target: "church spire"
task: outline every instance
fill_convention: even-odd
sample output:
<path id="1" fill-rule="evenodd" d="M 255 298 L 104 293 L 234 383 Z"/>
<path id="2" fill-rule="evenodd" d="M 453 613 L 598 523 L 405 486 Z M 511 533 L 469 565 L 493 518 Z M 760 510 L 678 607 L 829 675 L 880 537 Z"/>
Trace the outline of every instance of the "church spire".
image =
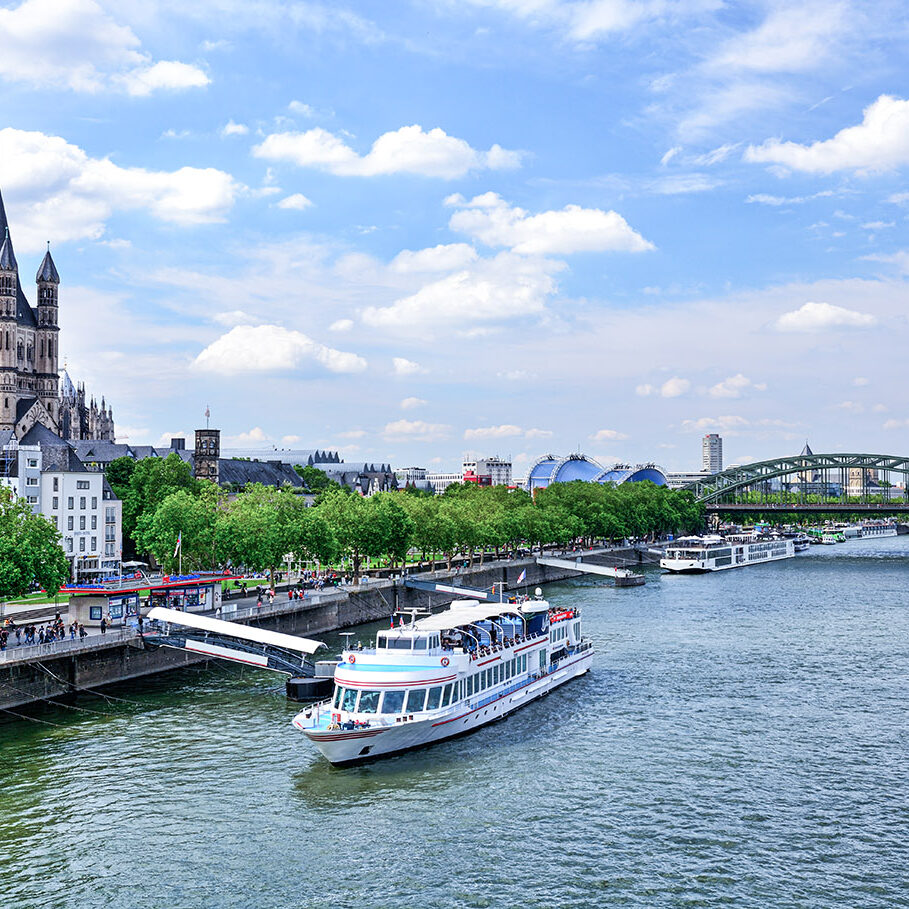
<path id="1" fill-rule="evenodd" d="M 38 271 L 35 282 L 39 284 L 43 283 L 60 284 L 60 279 L 52 257 L 50 251 L 50 244 L 48 240 L 48 247 L 44 258 Z"/>
<path id="2" fill-rule="evenodd" d="M 1 224 L 4 233 L 2 245 L 0 248 L 0 269 L 11 271 L 18 271 L 18 266 L 15 257 L 9 233 L 8 226 Z M 2 200 L 0 200 L 0 215 L 5 222 L 5 215 L 2 211 Z"/>

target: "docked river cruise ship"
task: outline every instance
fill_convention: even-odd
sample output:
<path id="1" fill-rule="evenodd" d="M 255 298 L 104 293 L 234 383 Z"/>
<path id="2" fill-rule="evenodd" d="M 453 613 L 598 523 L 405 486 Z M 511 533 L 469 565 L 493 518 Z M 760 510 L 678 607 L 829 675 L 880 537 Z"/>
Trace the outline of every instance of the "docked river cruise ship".
<path id="1" fill-rule="evenodd" d="M 400 625 L 378 633 L 375 649 L 345 649 L 336 668 L 332 699 L 301 711 L 293 721 L 333 764 L 345 764 L 400 752 L 466 733 L 500 718 L 589 670 L 593 653 L 591 642 L 583 636 L 578 610 L 554 610 L 538 593 L 536 599 L 523 598 L 512 603 L 487 603 L 476 600 L 456 600 L 446 611 Z"/>
<path id="2" fill-rule="evenodd" d="M 668 546 L 660 562 L 661 568 L 674 573 L 700 573 L 747 566 L 794 557 L 795 548 L 793 539 L 759 536 L 754 538 L 736 537 L 705 536 L 681 538 Z"/>

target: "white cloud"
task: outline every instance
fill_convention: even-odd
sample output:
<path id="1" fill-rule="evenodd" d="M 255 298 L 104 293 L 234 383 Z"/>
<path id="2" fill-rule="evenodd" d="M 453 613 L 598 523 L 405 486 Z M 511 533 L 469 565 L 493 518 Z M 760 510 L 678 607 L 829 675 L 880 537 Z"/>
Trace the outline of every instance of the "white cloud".
<path id="1" fill-rule="evenodd" d="M 881 403 L 877 403 L 872 407 L 872 411 L 876 413 L 882 413 L 887 412 L 888 408 L 887 406 Z"/>
<path id="2" fill-rule="evenodd" d="M 266 442 L 271 438 L 266 434 L 262 428 L 257 426 L 249 430 L 233 436 L 226 436 L 224 441 L 228 447 L 240 447 L 251 444 Z"/>
<path id="3" fill-rule="evenodd" d="M 439 441 L 448 437 L 451 429 L 450 425 L 429 423 L 422 421 L 409 421 L 404 419 L 385 424 L 382 434 L 386 441 L 419 442 Z"/>
<path id="4" fill-rule="evenodd" d="M 746 203 L 756 203 L 779 207 L 785 205 L 801 204 L 818 198 L 829 197 L 835 194 L 833 190 L 824 190 L 810 195 L 789 197 L 763 193 L 751 194 L 746 199 Z"/>
<path id="5" fill-rule="evenodd" d="M 909 419 L 889 419 L 883 424 L 883 428 L 886 430 L 909 428 Z"/>
<path id="6" fill-rule="evenodd" d="M 610 441 L 617 441 L 626 440 L 630 437 L 627 434 L 619 432 L 615 430 L 607 429 L 601 429 L 589 437 L 591 441 L 597 442 Z"/>
<path id="7" fill-rule="evenodd" d="M 463 242 L 453 244 L 441 244 L 434 247 L 415 251 L 403 250 L 394 257 L 389 266 L 392 271 L 403 274 L 448 271 L 464 267 L 477 260 L 477 254 L 473 247 Z"/>
<path id="8" fill-rule="evenodd" d="M 686 393 L 690 388 L 690 381 L 686 379 L 675 376 L 664 382 L 660 388 L 659 393 L 663 398 L 673 398 L 678 397 Z"/>
<path id="9" fill-rule="evenodd" d="M 492 259 L 481 260 L 471 267 L 456 271 L 424 286 L 412 295 L 399 299 L 387 307 L 367 307 L 363 312 L 363 321 L 372 326 L 400 332 L 424 334 L 480 322 L 492 322 L 520 316 L 526 317 L 543 311 L 546 298 L 555 292 L 556 286 L 550 272 L 562 268 L 561 264 L 541 259 L 517 256 L 510 253 L 501 253 Z"/>
<path id="10" fill-rule="evenodd" d="M 335 332 L 345 332 L 350 331 L 354 326 L 354 322 L 350 319 L 344 318 L 332 322 L 329 326 L 329 330 Z"/>
<path id="11" fill-rule="evenodd" d="M 206 73 L 196 66 L 176 61 L 160 61 L 149 66 L 137 69 L 116 78 L 116 82 L 123 85 L 128 94 L 138 97 L 146 97 L 159 90 L 172 91 L 179 91 L 191 88 L 204 87 L 211 83 Z"/>
<path id="12" fill-rule="evenodd" d="M 774 324 L 777 330 L 785 332 L 809 332 L 840 328 L 862 328 L 874 325 L 877 320 L 873 315 L 859 312 L 824 302 L 807 302 L 798 309 L 781 315 Z"/>
<path id="13" fill-rule="evenodd" d="M 799 72 L 815 68 L 828 55 L 850 21 L 845 4 L 824 2 L 790 5 L 785 4 L 771 11 L 765 20 L 754 30 L 735 36 L 722 46 L 708 64 L 712 68 L 725 72 L 731 69 L 765 73 L 778 72 Z"/>
<path id="14" fill-rule="evenodd" d="M 872 221 L 861 224 L 861 228 L 868 230 L 881 230 L 894 227 L 896 222 Z"/>
<path id="15" fill-rule="evenodd" d="M 689 173 L 687 174 L 677 174 L 666 176 L 651 182 L 649 186 L 650 191 L 660 195 L 677 195 L 708 191 L 716 188 L 721 185 L 721 181 L 700 173 Z"/>
<path id="16" fill-rule="evenodd" d="M 178 90 L 209 85 L 209 77 L 199 67 L 175 61 L 155 61 L 141 50 L 141 41 L 130 28 L 119 24 L 94 0 L 26 0 L 13 9 L 0 9 L 0 34 L 3 38 L 3 51 L 0 55 L 0 78 L 41 88 L 64 88 L 77 92 L 97 92 L 105 90 L 119 90 L 135 96 L 145 96 L 157 90 Z"/>
<path id="17" fill-rule="evenodd" d="M 683 420 L 682 429 L 687 432 L 718 431 L 728 432 L 745 428 L 751 425 L 747 419 L 736 415 L 729 415 L 716 417 L 704 417 L 694 420 Z"/>
<path id="18" fill-rule="evenodd" d="M 909 202 L 909 192 L 895 193 L 888 197 L 887 202 L 894 204 L 904 204 Z"/>
<path id="19" fill-rule="evenodd" d="M 282 445 L 293 445 L 299 443 L 301 440 L 301 436 L 292 434 L 283 436 L 282 435 L 281 442 Z"/>
<path id="20" fill-rule="evenodd" d="M 547 439 L 553 437 L 554 433 L 552 431 L 536 428 L 532 428 L 524 431 L 524 437 L 527 439 Z"/>
<path id="21" fill-rule="evenodd" d="M 370 176 L 405 173 L 448 179 L 461 177 L 469 172 L 488 169 L 497 170 L 514 168 L 520 165 L 520 153 L 505 150 L 495 144 L 486 152 L 475 150 L 464 140 L 449 135 L 437 127 L 426 132 L 417 124 L 380 135 L 366 156 L 361 156 L 337 136 L 321 128 L 300 132 L 285 132 L 270 134 L 252 150 L 255 156 L 274 161 L 284 161 L 303 167 L 314 167 L 341 176 Z"/>
<path id="22" fill-rule="evenodd" d="M 231 328 L 238 325 L 255 323 L 255 319 L 244 311 L 240 310 L 233 310 L 231 311 L 216 313 L 212 315 L 212 320 L 217 323 Z"/>
<path id="23" fill-rule="evenodd" d="M 8 209 L 14 209 L 17 247 L 31 250 L 43 248 L 45 239 L 51 235 L 59 242 L 75 239 L 98 239 L 103 235 L 106 220 L 116 211 L 143 209 L 159 220 L 186 225 L 221 221 L 243 188 L 228 173 L 212 168 L 183 167 L 175 171 L 152 171 L 141 168 L 121 167 L 106 158 L 91 158 L 82 149 L 60 137 L 10 128 L 0 129 L 0 159 L 3 163 L 3 189 Z"/>
<path id="24" fill-rule="evenodd" d="M 713 386 L 708 390 L 708 394 L 713 397 L 734 398 L 741 397 L 743 393 L 749 390 L 764 391 L 767 387 L 765 383 L 753 383 L 752 380 L 740 373 L 733 376 L 729 377 Z"/>
<path id="25" fill-rule="evenodd" d="M 683 150 L 682 146 L 674 146 L 666 151 L 660 159 L 660 165 L 665 166 L 675 157 L 679 155 Z"/>
<path id="26" fill-rule="evenodd" d="M 345 431 L 337 434 L 339 438 L 348 439 L 359 439 L 364 437 L 367 435 L 366 431 L 359 429 Z"/>
<path id="27" fill-rule="evenodd" d="M 751 146 L 745 151 L 744 160 L 757 163 L 769 163 L 804 172 L 827 174 L 842 170 L 853 170 L 863 173 L 887 171 L 909 164 L 909 101 L 886 95 L 882 95 L 865 109 L 862 123 L 839 131 L 833 138 L 806 145 L 774 139 L 768 140 L 760 146 Z"/>
<path id="28" fill-rule="evenodd" d="M 654 394 L 658 391 L 653 385 L 644 383 L 636 386 L 635 393 L 640 396 L 649 396 Z"/>
<path id="29" fill-rule="evenodd" d="M 428 372 L 421 364 L 401 357 L 394 357 L 392 360 L 394 374 L 398 376 L 406 376 Z"/>
<path id="30" fill-rule="evenodd" d="M 307 197 L 300 193 L 296 193 L 286 197 L 277 203 L 277 207 L 288 210 L 302 211 L 314 205 Z"/>
<path id="31" fill-rule="evenodd" d="M 427 404 L 427 401 L 418 397 L 412 396 L 403 399 L 400 403 L 401 409 L 408 410 L 418 408 Z"/>
<path id="32" fill-rule="evenodd" d="M 355 354 L 336 350 L 317 343 L 302 333 L 275 325 L 253 326 L 237 326 L 204 349 L 196 358 L 193 365 L 200 370 L 226 375 L 255 372 L 271 372 L 297 369 L 308 361 L 314 361 L 334 373 L 355 373 L 363 371 L 367 365 L 366 360 Z"/>
<path id="33" fill-rule="evenodd" d="M 315 111 L 310 105 L 298 100 L 292 100 L 288 105 L 288 110 L 298 115 L 306 117 L 312 117 L 315 115 Z"/>
<path id="34" fill-rule="evenodd" d="M 235 122 L 231 119 L 222 128 L 220 132 L 223 137 L 248 135 L 249 129 L 245 124 Z"/>
<path id="35" fill-rule="evenodd" d="M 835 405 L 836 408 L 854 414 L 860 414 L 864 412 L 865 408 L 861 403 L 847 400 L 839 403 Z"/>
<path id="36" fill-rule="evenodd" d="M 532 215 L 520 208 L 511 206 L 496 193 L 489 192 L 467 201 L 457 193 L 447 199 L 445 203 L 459 209 L 451 217 L 449 225 L 452 229 L 469 235 L 489 246 L 507 247 L 520 254 L 566 254 L 589 251 L 615 251 L 638 252 L 654 249 L 653 245 L 630 227 L 623 217 L 614 211 L 582 208 L 576 205 Z"/>
<path id="37" fill-rule="evenodd" d="M 902 250 L 891 254 L 877 254 L 864 257 L 868 260 L 880 262 L 895 265 L 902 272 L 909 274 L 909 250 Z"/>
<path id="38" fill-rule="evenodd" d="M 495 439 L 507 438 L 523 435 L 524 431 L 521 427 L 510 424 L 503 424 L 497 426 L 481 427 L 465 430 L 464 435 L 464 440 Z"/>

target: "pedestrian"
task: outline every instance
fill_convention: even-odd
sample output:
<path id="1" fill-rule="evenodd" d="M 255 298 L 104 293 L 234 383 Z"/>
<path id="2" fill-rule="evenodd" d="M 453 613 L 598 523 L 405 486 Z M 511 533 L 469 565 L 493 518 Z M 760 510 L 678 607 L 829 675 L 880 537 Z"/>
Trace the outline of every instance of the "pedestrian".
<path id="1" fill-rule="evenodd" d="M 84 640 L 88 633 L 87 632 L 83 624 L 79 623 L 79 629 L 78 633 L 79 633 L 80 640 Z"/>
<path id="2" fill-rule="evenodd" d="M 263 603 L 261 593 L 257 596 L 256 607 L 257 611 L 261 611 Z"/>
<path id="3" fill-rule="evenodd" d="M 102 635 L 106 634 L 106 620 L 102 617 L 101 621 L 100 622 L 100 631 Z"/>

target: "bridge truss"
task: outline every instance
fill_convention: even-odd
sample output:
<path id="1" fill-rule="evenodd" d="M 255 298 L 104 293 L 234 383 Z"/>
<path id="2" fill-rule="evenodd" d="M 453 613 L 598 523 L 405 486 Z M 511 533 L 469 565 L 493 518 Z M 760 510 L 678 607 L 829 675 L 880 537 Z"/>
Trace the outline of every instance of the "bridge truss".
<path id="1" fill-rule="evenodd" d="M 855 511 L 909 511 L 909 458 L 889 455 L 854 453 L 835 453 L 792 456 L 737 466 L 703 478 L 686 486 L 709 511 L 743 511 L 749 506 L 763 510 L 799 511 L 821 511 L 827 505 L 836 505 L 839 512 L 855 505 Z"/>

